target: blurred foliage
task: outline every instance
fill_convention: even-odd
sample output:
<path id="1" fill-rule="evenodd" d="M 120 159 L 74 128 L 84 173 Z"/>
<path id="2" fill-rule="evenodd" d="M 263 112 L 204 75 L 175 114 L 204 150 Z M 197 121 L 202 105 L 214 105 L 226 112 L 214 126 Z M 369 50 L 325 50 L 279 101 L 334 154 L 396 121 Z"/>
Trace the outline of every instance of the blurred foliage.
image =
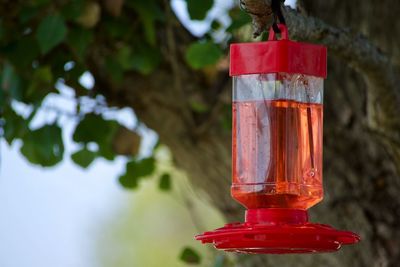
<path id="1" fill-rule="evenodd" d="M 206 16 L 208 11 L 210 10 L 213 5 L 214 0 L 204 0 L 200 1 L 196 0 L 186 0 L 189 14 L 191 19 L 196 20 L 201 20 L 205 19 Z"/>
<path id="2" fill-rule="evenodd" d="M 45 167 L 52 166 L 56 164 L 62 160 L 63 156 L 64 148 L 61 135 L 61 128 L 54 124 L 50 125 L 46 125 L 38 129 L 28 132 L 23 138 L 23 144 L 21 148 L 21 153 L 32 163 L 40 165 Z"/>
<path id="3" fill-rule="evenodd" d="M 109 76 L 111 84 L 119 86 L 129 74 L 142 75 L 152 75 L 158 68 L 168 68 L 166 54 L 162 51 L 160 43 L 165 42 L 166 5 L 170 1 L 156 0 L 128 0 L 116 1 L 74 0 L 66 1 L 30 0 L 28 1 L 6 1 L 0 9 L 0 134 L 9 145 L 18 144 L 22 155 L 31 163 L 43 167 L 55 166 L 65 158 L 62 121 L 62 116 L 72 118 L 76 123 L 72 138 L 77 148 L 70 156 L 73 162 L 83 168 L 87 168 L 98 158 L 112 160 L 117 156 L 113 150 L 113 141 L 120 126 L 118 121 L 105 118 L 103 111 L 108 108 L 107 99 L 99 93 L 95 76 L 93 86 L 89 86 L 81 81 L 84 74 L 91 72 L 91 60 L 101 58 L 101 63 Z M 218 17 L 211 24 L 210 30 L 200 38 L 193 37 L 193 43 L 184 45 L 182 59 L 186 65 L 196 71 L 215 66 L 222 58 L 230 41 L 235 37 L 235 31 L 249 23 L 249 17 L 235 7 L 227 14 L 232 18 L 231 25 L 224 25 Z M 119 178 L 120 185 L 128 189 L 136 189 L 143 178 L 155 175 L 157 162 L 153 155 L 144 158 L 139 155 L 124 155 L 127 159 L 125 171 Z M 214 6 L 214 0 L 186 0 L 188 14 L 192 20 L 208 19 L 209 10 Z M 76 107 L 73 112 L 67 112 L 58 106 L 47 107 L 46 101 L 50 95 L 64 97 L 61 86 L 68 86 L 73 92 L 72 98 Z M 158 174 L 158 189 L 165 192 L 172 192 L 175 188 L 172 175 L 165 171 Z M 56 117 L 37 126 L 32 123 L 40 112 L 50 108 L 56 113 Z M 188 248 L 182 252 L 182 260 L 189 262 L 199 262 L 196 252 Z M 208 107 L 199 101 L 193 101 L 189 104 L 195 113 L 204 113 L 208 111 Z M 229 121 L 230 112 L 226 112 L 224 122 Z M 216 38 L 218 32 L 220 37 Z"/>
<path id="4" fill-rule="evenodd" d="M 98 150 L 96 151 L 97 155 L 101 156 L 108 160 L 114 160 L 114 154 L 112 150 L 111 143 L 118 126 L 118 122 L 111 120 L 106 120 L 100 115 L 90 113 L 85 115 L 83 119 L 77 125 L 73 134 L 73 141 L 86 145 L 92 142 L 97 144 Z"/>
<path id="5" fill-rule="evenodd" d="M 192 264 L 198 264 L 201 262 L 201 258 L 200 256 L 193 248 L 189 247 L 185 247 L 182 251 L 180 257 L 181 260 L 187 263 Z"/>
<path id="6" fill-rule="evenodd" d="M 242 27 L 251 23 L 251 17 L 246 13 L 238 9 L 232 9 L 229 13 L 229 14 L 232 19 L 232 21 L 231 25 L 227 28 L 227 31 L 232 32 L 241 28 Z"/>
<path id="7" fill-rule="evenodd" d="M 222 56 L 222 52 L 218 45 L 211 41 L 206 41 L 208 42 L 204 42 L 194 43 L 188 47 L 186 54 L 186 59 L 188 63 L 192 68 L 196 69 L 200 69 L 210 65 L 216 64 Z"/>
<path id="8" fill-rule="evenodd" d="M 154 172 L 155 168 L 155 159 L 152 157 L 148 158 L 146 158 L 138 160 L 134 159 L 130 161 L 126 164 L 126 171 L 119 179 L 120 182 L 124 187 L 132 189 L 137 187 L 138 185 L 139 178 L 148 176 L 152 174 Z"/>
<path id="9" fill-rule="evenodd" d="M 97 153 L 93 151 L 89 150 L 86 146 L 84 147 L 78 151 L 74 152 L 71 156 L 72 161 L 81 167 L 83 168 L 87 168 L 95 159 L 97 155 Z"/>
<path id="10" fill-rule="evenodd" d="M 146 179 L 139 181 L 141 190 L 134 194 L 126 195 L 119 209 L 113 213 L 105 223 L 99 224 L 100 228 L 97 229 L 99 236 L 97 253 L 101 267 L 124 267 L 139 266 L 154 267 L 158 266 L 173 267 L 197 266 L 202 267 L 230 267 L 234 257 L 225 253 L 217 251 L 194 240 L 193 236 L 202 231 L 220 226 L 224 221 L 219 212 L 205 201 L 203 196 L 193 192 L 185 175 L 174 167 L 171 154 L 165 146 L 161 146 L 154 152 L 155 162 L 155 172 Z M 175 185 L 166 194 L 160 192 L 157 182 L 157 178 L 168 172 Z M 186 204 L 185 197 L 190 197 L 190 209 Z M 195 219 L 192 214 L 206 214 Z M 184 253 L 184 261 L 180 260 Z M 194 258 L 200 258 L 200 263 Z M 192 257 L 191 252 L 197 255 Z M 189 253 L 183 251 L 190 249 Z M 191 259 L 193 263 L 189 263 Z"/>
<path id="11" fill-rule="evenodd" d="M 112 5 L 89 0 L 54 1 L 40 0 L 31 0 L 23 2 L 9 2 L 3 9 L 0 21 L 0 74 L 1 134 L 10 145 L 16 140 L 22 141 L 21 152 L 31 163 L 46 167 L 57 165 L 64 157 L 62 130 L 59 126 L 59 117 L 39 129 L 33 129 L 31 123 L 37 112 L 43 108 L 44 101 L 49 94 L 61 95 L 57 84 L 66 84 L 74 90 L 77 107 L 74 115 L 78 123 L 73 134 L 73 141 L 80 144 L 80 149 L 71 156 L 73 162 L 84 168 L 88 167 L 92 161 L 99 157 L 112 161 L 115 156 L 111 144 L 116 131 L 120 126 L 117 121 L 104 119 L 96 106 L 89 110 L 81 107 L 81 98 L 96 99 L 99 94 L 95 83 L 94 88 L 87 89 L 79 80 L 85 72 L 90 70 L 88 62 L 92 52 L 100 47 L 105 66 L 113 82 L 119 84 L 129 72 L 136 72 L 142 75 L 151 75 L 155 69 L 162 67 L 166 61 L 160 47 L 157 43 L 161 41 L 157 30 L 165 24 L 165 2 L 160 0 L 126 0 L 121 2 L 120 10 L 111 9 Z M 225 44 L 233 37 L 232 32 L 249 23 L 249 16 L 235 7 L 229 13 L 233 22 L 224 28 L 226 37 L 222 43 L 216 43 L 212 34 L 222 28 L 221 22 L 217 19 L 213 21 L 209 33 L 186 47 L 185 59 L 189 67 L 197 70 L 215 65 L 223 57 Z M 186 0 L 189 16 L 195 20 L 204 20 L 214 4 L 213 0 L 202 1 Z M 123 185 L 129 188 L 135 188 L 136 181 L 141 174 L 133 174 L 132 163 L 120 180 Z M 197 101 L 193 101 L 189 104 L 196 113 L 207 113 L 207 106 Z M 169 178 L 165 175 L 160 181 L 160 189 L 169 189 Z M 22 103 L 30 112 L 23 114 L 14 108 L 15 103 Z M 95 148 L 87 149 L 89 144 L 96 144 Z M 58 116 L 64 115 L 61 108 Z"/>
<path id="12" fill-rule="evenodd" d="M 37 29 L 35 36 L 42 54 L 46 54 L 53 48 L 64 40 L 67 32 L 67 30 L 64 19 L 58 15 L 49 15 L 43 19 L 40 23 Z"/>
<path id="13" fill-rule="evenodd" d="M 171 178 L 170 174 L 166 173 L 164 173 L 160 178 L 159 182 L 159 186 L 160 190 L 165 191 L 170 191 L 172 187 L 171 182 Z"/>

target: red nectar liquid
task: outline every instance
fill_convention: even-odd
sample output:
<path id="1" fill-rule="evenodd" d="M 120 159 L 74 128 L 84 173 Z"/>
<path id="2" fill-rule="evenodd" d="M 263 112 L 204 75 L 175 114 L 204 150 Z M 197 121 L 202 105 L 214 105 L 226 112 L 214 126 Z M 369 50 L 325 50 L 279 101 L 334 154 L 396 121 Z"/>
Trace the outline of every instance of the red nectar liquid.
<path id="1" fill-rule="evenodd" d="M 261 208 L 284 208 L 307 209 L 322 200 L 323 195 L 322 178 L 322 152 L 323 108 L 322 104 L 307 103 L 290 100 L 255 100 L 253 101 L 234 101 L 233 106 L 233 139 L 232 146 L 233 160 L 232 164 L 233 172 L 233 181 L 231 191 L 233 197 L 248 209 Z"/>

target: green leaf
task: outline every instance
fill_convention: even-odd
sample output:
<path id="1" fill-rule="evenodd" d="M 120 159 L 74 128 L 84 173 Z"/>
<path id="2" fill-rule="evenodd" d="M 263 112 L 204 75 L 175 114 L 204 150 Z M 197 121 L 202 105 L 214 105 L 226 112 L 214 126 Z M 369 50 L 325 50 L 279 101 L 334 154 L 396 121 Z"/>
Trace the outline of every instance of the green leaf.
<path id="1" fill-rule="evenodd" d="M 195 101 L 190 101 L 190 106 L 192 110 L 198 113 L 204 113 L 208 111 L 209 110 L 208 106 L 201 102 Z"/>
<path id="2" fill-rule="evenodd" d="M 185 247 L 181 253 L 180 258 L 183 261 L 190 264 L 198 264 L 201 262 L 201 258 L 199 254 L 193 249 L 189 247 Z"/>
<path id="3" fill-rule="evenodd" d="M 3 90 L 8 93 L 8 95 L 12 98 L 16 100 L 21 101 L 23 97 L 22 87 L 21 84 L 21 80 L 20 78 L 15 71 L 14 67 L 10 64 L 7 63 L 3 65 L 3 70 L 0 77 L 1 86 L 1 90 Z"/>
<path id="4" fill-rule="evenodd" d="M 59 44 L 66 38 L 67 28 L 64 21 L 62 17 L 58 15 L 49 15 L 42 20 L 39 25 L 36 34 L 36 38 L 38 42 L 42 54 L 46 54 L 52 49 Z"/>
<path id="5" fill-rule="evenodd" d="M 198 42 L 190 45 L 186 52 L 186 60 L 190 66 L 194 69 L 200 69 L 207 66 L 212 65 L 218 62 L 222 55 L 222 52 L 218 45 L 210 41 L 200 43 Z"/>
<path id="6" fill-rule="evenodd" d="M 111 56 L 106 58 L 106 68 L 111 77 L 111 78 L 114 82 L 118 84 L 122 82 L 123 78 L 124 71 L 121 65 L 118 61 L 116 57 L 111 57 Z"/>
<path id="7" fill-rule="evenodd" d="M 114 154 L 112 150 L 112 139 L 118 126 L 118 122 L 111 120 L 105 120 L 99 115 L 90 113 L 86 115 L 78 124 L 73 135 L 73 140 L 78 143 L 89 144 L 87 143 L 93 142 L 97 143 L 99 147 L 98 155 L 103 157 L 108 160 L 114 159 Z"/>
<path id="8" fill-rule="evenodd" d="M 62 9 L 61 13 L 66 20 L 74 20 L 78 18 L 82 13 L 84 9 L 84 7 L 85 1 L 81 0 L 69 0 Z"/>
<path id="9" fill-rule="evenodd" d="M 119 180 L 122 186 L 126 188 L 132 189 L 137 187 L 139 179 L 150 175 L 155 171 L 155 159 L 152 157 L 148 158 L 147 158 L 139 160 L 133 160 L 127 163 L 126 167 L 126 171 L 124 175 L 120 176 Z"/>
<path id="10" fill-rule="evenodd" d="M 46 95 L 52 91 L 53 87 L 53 77 L 51 68 L 47 66 L 43 67 L 42 67 L 35 69 L 33 74 L 31 83 L 24 96 L 24 100 L 28 102 L 35 103 L 40 103 Z"/>
<path id="11" fill-rule="evenodd" d="M 127 4 L 135 9 L 139 16 L 143 25 L 145 37 L 147 41 L 150 45 L 155 46 L 156 44 L 156 38 L 155 21 L 161 21 L 164 17 L 162 12 L 158 4 L 151 0 L 144 1 L 142 0 L 130 0 Z"/>
<path id="12" fill-rule="evenodd" d="M 152 157 L 148 157 L 150 158 L 146 158 L 136 161 L 138 160 L 133 160 L 127 163 L 126 169 L 127 173 L 137 178 L 151 175 L 154 172 L 155 168 L 155 159 Z"/>
<path id="13" fill-rule="evenodd" d="M 186 0 L 187 4 L 188 11 L 191 18 L 191 19 L 196 20 L 201 20 L 205 19 L 206 16 L 208 11 L 212 8 L 214 1 L 212 0 Z"/>
<path id="14" fill-rule="evenodd" d="M 86 168 L 93 162 L 97 155 L 97 153 L 89 150 L 85 147 L 84 146 L 81 150 L 77 151 L 71 155 L 71 159 L 78 165 L 83 168 Z"/>
<path id="15" fill-rule="evenodd" d="M 23 139 L 23 144 L 20 150 L 21 152 L 31 163 L 40 165 L 44 167 L 54 166 L 63 159 L 64 147 L 62 140 L 62 130 L 55 124 L 51 125 L 46 125 L 25 135 Z"/>
<path id="16" fill-rule="evenodd" d="M 214 30 L 218 30 L 222 28 L 223 27 L 223 23 L 222 25 L 221 22 L 217 20 L 213 20 L 211 24 L 211 28 Z"/>
<path id="17" fill-rule="evenodd" d="M 130 24 L 130 20 L 125 17 L 120 17 L 116 18 L 112 17 L 105 17 L 104 19 L 103 17 L 101 22 L 107 34 L 108 35 L 114 39 L 129 39 L 134 31 L 133 30 Z"/>
<path id="18" fill-rule="evenodd" d="M 169 174 L 166 173 L 164 174 L 160 177 L 159 185 L 159 189 L 163 191 L 167 191 L 171 190 L 171 178 Z"/>
<path id="19" fill-rule="evenodd" d="M 139 72 L 144 75 L 150 74 L 153 70 L 157 68 L 161 61 L 161 55 L 160 51 L 149 46 L 145 46 L 143 45 L 134 47 L 133 51 L 129 46 L 123 45 L 117 52 L 114 60 L 116 60 L 118 65 L 117 69 L 114 65 L 114 71 L 118 76 L 118 68 L 123 71 L 135 70 Z M 120 72 L 119 75 L 123 75 Z"/>
<path id="20" fill-rule="evenodd" d="M 139 47 L 135 50 L 134 51 L 132 57 L 132 68 L 145 75 L 148 75 L 158 67 L 161 61 L 161 54 L 159 50 L 157 49 L 152 48 L 148 46 L 142 46 L 144 47 Z"/>
<path id="21" fill-rule="evenodd" d="M 128 46 L 123 45 L 117 52 L 116 58 L 117 57 L 118 64 L 121 66 L 123 70 L 127 70 L 132 69 L 132 52 L 130 47 Z"/>
<path id="22" fill-rule="evenodd" d="M 230 17 L 232 18 L 232 22 L 230 26 L 227 29 L 228 32 L 232 32 L 246 25 L 251 23 L 251 18 L 248 13 L 244 12 L 238 8 L 236 9 L 232 9 L 229 13 Z"/>
<path id="23" fill-rule="evenodd" d="M 119 182 L 124 188 L 129 189 L 134 189 L 138 187 L 138 180 L 132 177 L 125 173 L 125 174 L 120 176 L 119 178 Z"/>
<path id="24" fill-rule="evenodd" d="M 35 39 L 31 36 L 26 36 L 16 42 L 12 43 L 7 47 L 5 52 L 8 56 L 14 66 L 23 70 L 26 70 L 26 68 L 31 68 L 33 60 L 37 58 L 40 53 L 38 45 Z"/>
<path id="25" fill-rule="evenodd" d="M 37 16 L 38 12 L 40 12 L 40 7 L 38 6 L 32 6 L 28 5 L 23 7 L 22 8 L 18 15 L 19 15 L 19 19 L 22 24 L 28 22 L 36 16 Z"/>
<path id="26" fill-rule="evenodd" d="M 154 21 L 152 18 L 144 16 L 141 16 L 142 21 L 145 31 L 145 35 L 147 42 L 153 46 L 156 44 L 156 35 Z"/>
<path id="27" fill-rule="evenodd" d="M 115 156 L 115 154 L 113 150 L 112 149 L 111 140 L 109 143 L 105 143 L 105 144 L 99 146 L 98 155 L 102 157 L 107 160 L 111 161 L 114 160 Z"/>
<path id="28" fill-rule="evenodd" d="M 90 113 L 85 116 L 78 124 L 73 135 L 73 139 L 75 142 L 82 143 L 86 144 L 91 142 L 95 142 L 100 145 L 108 142 L 114 133 L 116 128 L 116 121 L 107 120 L 103 119 L 102 116 L 96 114 Z"/>
<path id="29" fill-rule="evenodd" d="M 3 116 L 4 114 L 5 123 L 3 127 L 3 131 L 4 137 L 9 145 L 11 145 L 14 139 L 18 138 L 22 138 L 27 131 L 28 131 L 28 127 L 27 122 L 22 116 L 18 115 L 15 111 L 10 108 L 9 108 L 4 112 Z"/>
<path id="30" fill-rule="evenodd" d="M 67 42 L 71 48 L 75 51 L 79 59 L 83 62 L 86 51 L 89 45 L 93 40 L 93 32 L 89 30 L 85 29 L 81 27 L 71 27 L 69 33 L 68 32 Z"/>

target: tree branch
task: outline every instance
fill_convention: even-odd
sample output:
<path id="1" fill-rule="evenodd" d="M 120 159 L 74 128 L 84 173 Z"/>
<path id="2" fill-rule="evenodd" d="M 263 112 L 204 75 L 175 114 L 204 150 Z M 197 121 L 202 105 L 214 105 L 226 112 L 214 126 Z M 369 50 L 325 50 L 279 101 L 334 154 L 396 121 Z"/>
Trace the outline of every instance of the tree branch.
<path id="1" fill-rule="evenodd" d="M 176 92 L 177 102 L 181 104 L 182 114 L 186 121 L 189 126 L 193 126 L 193 120 L 190 113 L 186 113 L 182 111 L 187 109 L 188 105 L 184 91 L 181 76 L 180 66 L 179 61 L 178 52 L 174 30 L 174 23 L 175 17 L 173 16 L 170 4 L 168 0 L 164 0 L 164 6 L 166 17 L 166 25 L 165 29 L 166 41 L 166 53 L 165 57 L 169 61 L 173 76 L 174 87 L 173 88 Z"/>
<path id="2" fill-rule="evenodd" d="M 137 155 L 139 151 L 140 146 L 141 138 L 137 133 L 123 126 L 120 126 L 113 137 L 112 142 L 112 147 L 114 152 L 118 155 L 124 155 L 128 156 Z"/>

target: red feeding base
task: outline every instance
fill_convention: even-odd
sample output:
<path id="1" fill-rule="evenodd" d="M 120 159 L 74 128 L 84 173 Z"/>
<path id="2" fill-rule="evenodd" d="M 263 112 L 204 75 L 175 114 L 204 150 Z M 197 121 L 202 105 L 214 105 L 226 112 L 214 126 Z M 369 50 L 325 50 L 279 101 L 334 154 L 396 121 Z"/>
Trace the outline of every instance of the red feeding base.
<path id="1" fill-rule="evenodd" d="M 196 239 L 204 243 L 213 243 L 216 248 L 227 251 L 243 253 L 260 254 L 312 253 L 327 252 L 333 252 L 339 250 L 342 245 L 355 244 L 361 239 L 357 234 L 347 231 L 343 231 L 337 230 L 328 225 L 311 223 L 308 222 L 308 214 L 306 210 L 286 209 L 254 209 L 246 211 L 246 223 L 230 223 L 221 228 L 196 236 Z"/>

